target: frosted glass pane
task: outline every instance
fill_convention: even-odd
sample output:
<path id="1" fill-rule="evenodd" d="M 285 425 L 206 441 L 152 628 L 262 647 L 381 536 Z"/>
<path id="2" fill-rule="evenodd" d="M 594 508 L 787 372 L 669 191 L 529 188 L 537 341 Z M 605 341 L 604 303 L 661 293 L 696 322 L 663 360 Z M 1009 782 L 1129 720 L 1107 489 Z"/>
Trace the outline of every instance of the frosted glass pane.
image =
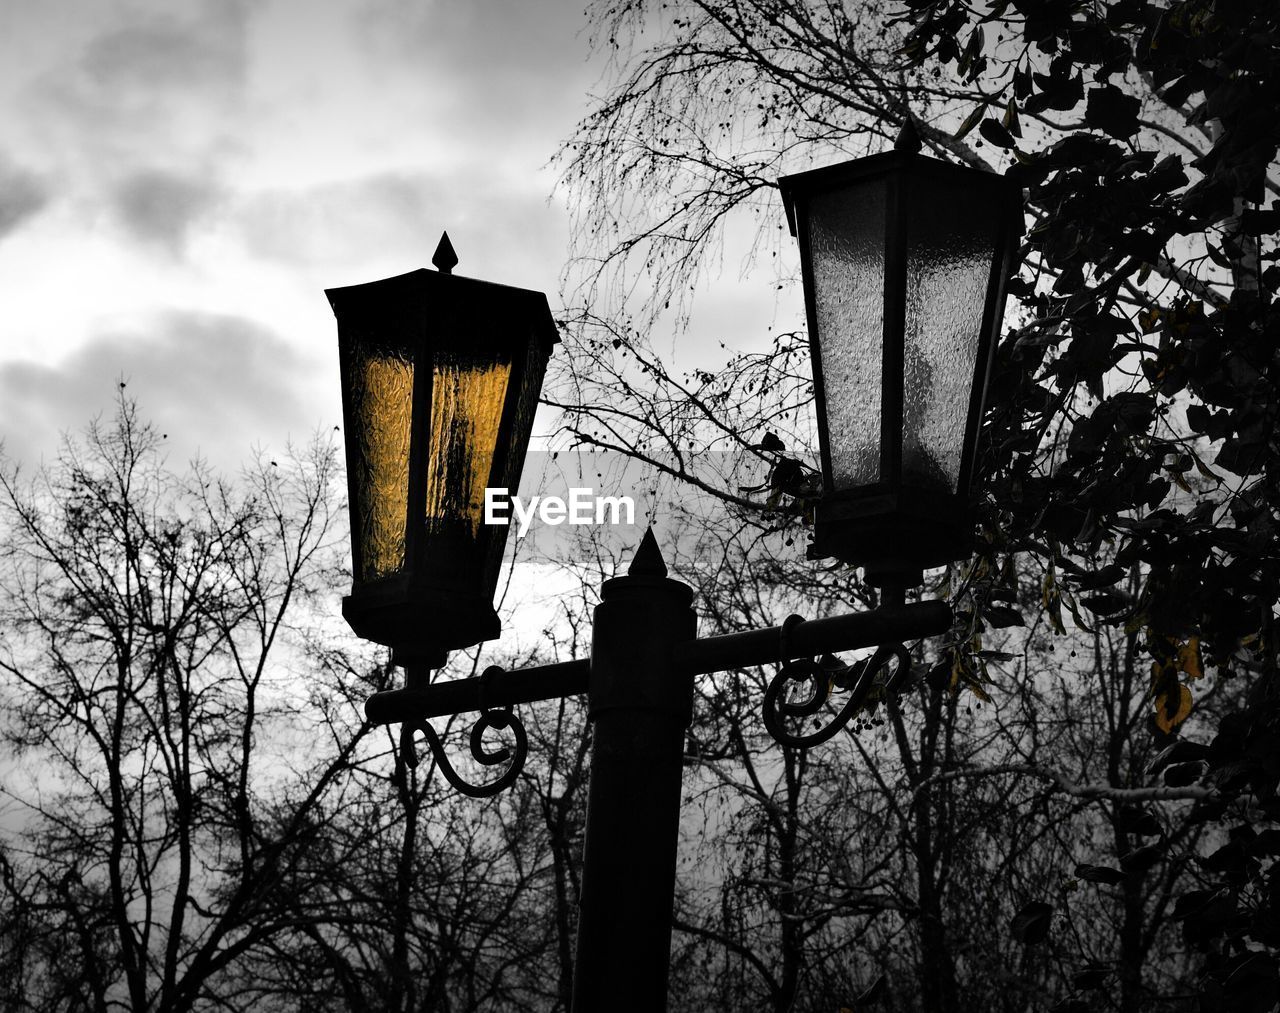
<path id="1" fill-rule="evenodd" d="M 908 230 L 908 249 L 904 357 L 903 474 L 906 483 L 956 491 L 984 303 L 994 249 L 994 227 L 982 200 L 917 201 L 910 205 L 912 217 Z"/>
<path id="2" fill-rule="evenodd" d="M 881 179 L 838 193 L 814 195 L 809 206 L 810 245 L 820 364 L 823 378 L 834 486 L 838 490 L 879 481 L 883 321 L 885 210 L 885 185 Z"/>
<path id="3" fill-rule="evenodd" d="M 484 491 L 490 477 L 511 369 L 510 362 L 499 362 L 455 352 L 439 352 L 433 376 L 431 415 L 430 458 L 428 467 L 425 512 L 429 529 L 443 531 L 464 520 L 474 536 L 482 523 Z"/>
<path id="4" fill-rule="evenodd" d="M 399 351 L 358 345 L 353 349 L 351 387 L 355 420 L 355 439 L 357 450 L 356 479 L 361 567 L 359 579 L 371 580 L 398 572 L 404 566 L 413 374 L 413 361 Z"/>

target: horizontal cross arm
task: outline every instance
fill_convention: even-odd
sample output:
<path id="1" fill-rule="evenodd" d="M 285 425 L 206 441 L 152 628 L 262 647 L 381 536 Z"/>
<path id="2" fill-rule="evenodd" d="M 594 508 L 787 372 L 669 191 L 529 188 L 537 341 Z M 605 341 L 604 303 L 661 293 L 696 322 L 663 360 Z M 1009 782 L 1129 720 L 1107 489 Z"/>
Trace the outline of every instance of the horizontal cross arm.
<path id="1" fill-rule="evenodd" d="M 696 639 L 676 646 L 676 667 L 691 675 L 780 663 L 798 658 L 895 643 L 946 633 L 952 623 L 952 611 L 944 601 L 930 601 L 884 607 L 871 611 L 798 622 L 787 632 L 784 645 L 782 626 Z M 424 719 L 587 693 L 591 667 L 588 658 L 505 672 L 490 682 L 477 678 L 450 680 L 423 687 L 392 690 L 376 694 L 366 702 L 366 716 L 376 725 Z"/>

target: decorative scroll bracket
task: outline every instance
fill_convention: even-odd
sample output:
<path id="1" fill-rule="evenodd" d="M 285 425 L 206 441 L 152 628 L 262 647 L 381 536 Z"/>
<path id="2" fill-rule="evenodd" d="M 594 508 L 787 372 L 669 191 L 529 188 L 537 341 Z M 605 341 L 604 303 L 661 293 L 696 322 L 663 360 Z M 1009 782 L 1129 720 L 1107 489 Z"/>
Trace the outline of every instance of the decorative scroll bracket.
<path id="1" fill-rule="evenodd" d="M 528 753 L 527 733 L 520 719 L 513 713 L 509 704 L 496 708 L 488 708 L 488 699 L 501 695 L 497 685 L 505 673 L 499 666 L 489 666 L 479 678 L 479 690 L 482 712 L 473 725 L 469 737 L 469 748 L 472 756 L 480 765 L 491 766 L 508 763 L 506 770 L 494 781 L 478 784 L 470 782 L 457 773 L 449 760 L 439 736 L 424 717 L 405 720 L 401 726 L 399 761 L 412 770 L 419 764 L 413 733 L 421 731 L 439 768 L 451 786 L 460 793 L 475 798 L 485 798 L 494 796 L 512 785 L 523 769 Z M 483 741 L 484 733 L 490 728 L 502 730 L 510 727 L 515 739 L 514 750 L 504 746 L 492 751 L 486 748 Z"/>

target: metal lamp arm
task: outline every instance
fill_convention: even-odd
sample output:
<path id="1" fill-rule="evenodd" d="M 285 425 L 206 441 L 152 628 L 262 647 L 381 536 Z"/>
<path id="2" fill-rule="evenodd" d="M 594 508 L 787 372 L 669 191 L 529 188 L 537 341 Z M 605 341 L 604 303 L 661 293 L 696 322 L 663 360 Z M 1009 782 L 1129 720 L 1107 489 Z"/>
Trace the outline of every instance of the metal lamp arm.
<path id="1" fill-rule="evenodd" d="M 888 604 L 871 611 L 797 622 L 756 630 L 695 639 L 675 646 L 676 669 L 690 676 L 772 664 L 862 648 L 886 646 L 945 633 L 952 625 L 952 611 L 946 602 L 928 601 L 911 604 Z M 472 678 L 446 681 L 427 686 L 386 691 L 374 695 L 366 702 L 366 714 L 373 724 L 406 723 L 419 728 L 427 719 L 587 693 L 590 679 L 590 659 L 582 659 L 502 673 L 482 686 L 484 680 Z"/>

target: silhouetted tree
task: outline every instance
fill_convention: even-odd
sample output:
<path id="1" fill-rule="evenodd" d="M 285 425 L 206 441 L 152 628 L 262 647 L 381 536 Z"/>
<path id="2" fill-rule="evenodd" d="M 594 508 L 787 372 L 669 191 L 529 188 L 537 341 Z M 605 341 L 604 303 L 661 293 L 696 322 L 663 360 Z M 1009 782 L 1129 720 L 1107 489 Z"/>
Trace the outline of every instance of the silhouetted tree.
<path id="1" fill-rule="evenodd" d="M 329 915 L 312 905 L 312 883 L 297 878 L 311 849 L 346 803 L 342 788 L 365 734 L 352 705 L 356 668 L 331 649 L 329 667 L 313 658 L 317 610 L 330 608 L 342 548 L 332 448 L 318 442 L 303 454 L 257 462 L 234 487 L 197 465 L 180 478 L 162 461 L 163 436 L 139 420 L 134 403 L 122 395 L 113 418 L 93 425 L 29 482 L 11 467 L 0 476 L 0 695 L 4 702 L 5 824 L 1 848 L 5 1009 L 176 1010 L 251 1003 L 255 988 L 235 982 L 234 968 L 249 954 L 267 947 L 289 926 Z"/>
<path id="2" fill-rule="evenodd" d="M 1081 631 L 1106 643 L 1091 689 L 1115 726 L 1099 733 L 1092 797 L 1112 799 L 1111 833 L 1126 880 L 1125 958 L 1117 994 L 1124 1010 L 1149 1001 L 1132 962 L 1154 951 L 1145 933 L 1152 890 L 1185 926 L 1184 941 L 1205 954 L 1197 989 L 1202 1008 L 1270 1009 L 1277 997 L 1276 929 L 1271 910 L 1276 835 L 1258 826 L 1277 817 L 1280 735 L 1273 614 L 1277 601 L 1276 287 L 1277 173 L 1280 13 L 1262 0 L 969 5 L 961 0 L 849 5 L 780 0 L 627 0 L 592 7 L 595 43 L 614 57 L 610 86 L 562 150 L 564 179 L 579 211 L 579 256 L 567 277 L 570 295 L 587 305 L 573 334 L 584 367 L 571 370 L 558 396 L 580 441 L 643 457 L 675 452 L 674 472 L 742 507 L 742 489 L 687 465 L 689 445 L 714 445 L 769 459 L 781 504 L 796 496 L 795 525 L 811 492 L 786 454 L 768 442 L 771 430 L 808 443 L 797 341 L 784 334 L 771 349 L 683 375 L 649 340 L 649 327 L 687 318 L 701 277 L 729 222 L 755 226 L 757 269 L 772 284 L 792 280 L 763 261 L 784 233 L 773 185 L 778 175 L 880 149 L 910 119 L 931 154 L 1006 173 L 1025 186 L 1028 228 L 985 418 L 979 554 L 950 577 L 962 624 L 944 650 L 952 684 L 983 694 L 988 630 L 1042 617 L 1063 638 Z M 1200 800 L 1193 817 L 1219 828 L 1183 849 L 1124 830 L 1131 806 L 1164 790 Z M 1067 795 L 1086 784 L 1042 754 L 1027 761 Z M 1038 941 L 1054 907 L 1026 906 L 1017 934 Z M 1170 849 L 1179 856 L 1156 886 L 1156 857 Z M 1016 599 L 1014 582 L 1032 580 L 1037 594 Z M 594 378 L 604 371 L 611 397 L 598 399 Z M 1098 974 L 1085 967 L 1078 1004 Z"/>

